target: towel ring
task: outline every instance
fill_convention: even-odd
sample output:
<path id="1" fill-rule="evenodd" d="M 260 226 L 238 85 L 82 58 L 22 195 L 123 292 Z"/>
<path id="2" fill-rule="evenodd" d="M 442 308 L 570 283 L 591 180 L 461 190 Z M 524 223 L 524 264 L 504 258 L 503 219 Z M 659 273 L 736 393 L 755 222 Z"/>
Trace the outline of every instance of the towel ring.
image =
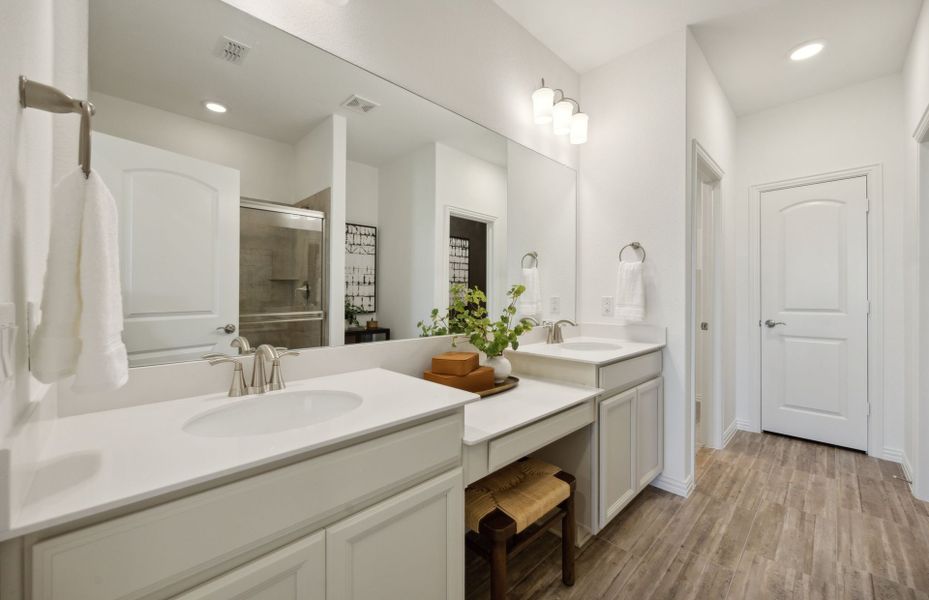
<path id="1" fill-rule="evenodd" d="M 628 248 L 632 248 L 634 250 L 641 251 L 642 256 L 640 261 L 644 263 L 646 259 L 646 252 L 643 246 L 638 242 L 632 242 L 624 246 L 623 246 L 619 252 L 619 261 L 622 262 L 622 255 L 624 251 Z"/>
<path id="2" fill-rule="evenodd" d="M 527 268 L 525 262 L 528 257 L 531 260 L 530 267 L 538 267 L 538 253 L 534 251 L 530 251 L 524 255 L 521 259 L 521 268 Z"/>

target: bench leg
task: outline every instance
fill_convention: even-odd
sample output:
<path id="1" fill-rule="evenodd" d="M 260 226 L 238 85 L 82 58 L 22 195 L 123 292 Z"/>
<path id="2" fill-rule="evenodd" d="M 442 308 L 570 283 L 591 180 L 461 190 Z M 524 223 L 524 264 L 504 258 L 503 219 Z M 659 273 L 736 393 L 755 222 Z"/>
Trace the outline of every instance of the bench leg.
<path id="1" fill-rule="evenodd" d="M 491 579 L 490 584 L 492 600 L 505 600 L 507 593 L 507 545 L 506 540 L 499 540 L 494 542 L 491 548 L 490 564 L 491 572 Z"/>
<path id="2" fill-rule="evenodd" d="M 571 495 L 562 503 L 561 507 L 565 512 L 562 522 L 562 580 L 565 585 L 572 586 L 575 581 L 575 561 L 576 523 L 573 488 Z"/>

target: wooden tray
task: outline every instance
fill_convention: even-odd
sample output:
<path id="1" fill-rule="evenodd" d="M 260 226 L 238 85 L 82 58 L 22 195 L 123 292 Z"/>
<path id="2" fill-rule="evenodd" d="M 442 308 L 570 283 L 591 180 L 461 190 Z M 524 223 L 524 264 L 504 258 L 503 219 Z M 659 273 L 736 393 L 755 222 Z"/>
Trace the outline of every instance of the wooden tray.
<path id="1" fill-rule="evenodd" d="M 518 378 L 514 376 L 509 376 L 504 382 L 484 391 L 476 392 L 482 398 L 494 395 L 511 389 L 517 386 L 519 382 Z"/>

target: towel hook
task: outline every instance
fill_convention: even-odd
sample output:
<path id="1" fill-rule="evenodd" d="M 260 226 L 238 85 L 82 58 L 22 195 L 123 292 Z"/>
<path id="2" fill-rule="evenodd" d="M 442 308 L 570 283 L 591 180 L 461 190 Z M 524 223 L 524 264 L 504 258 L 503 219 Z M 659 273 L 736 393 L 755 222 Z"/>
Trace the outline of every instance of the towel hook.
<path id="1" fill-rule="evenodd" d="M 528 258 L 531 260 L 530 267 L 538 267 L 538 253 L 535 251 L 531 251 L 523 255 L 521 259 L 521 268 L 526 268 L 525 260 Z"/>
<path id="2" fill-rule="evenodd" d="M 622 247 L 619 253 L 619 261 L 622 262 L 622 256 L 624 249 L 631 248 L 636 251 L 641 251 L 642 257 L 640 261 L 644 263 L 646 259 L 646 252 L 643 246 L 639 242 L 635 241 Z"/>
<path id="3" fill-rule="evenodd" d="M 91 118 L 95 113 L 95 107 L 91 102 L 72 98 L 54 87 L 29 80 L 23 76 L 19 77 L 19 95 L 20 103 L 23 108 L 34 108 L 48 112 L 57 113 L 76 113 L 81 115 L 79 149 L 79 163 L 86 179 L 90 175 L 91 165 Z"/>

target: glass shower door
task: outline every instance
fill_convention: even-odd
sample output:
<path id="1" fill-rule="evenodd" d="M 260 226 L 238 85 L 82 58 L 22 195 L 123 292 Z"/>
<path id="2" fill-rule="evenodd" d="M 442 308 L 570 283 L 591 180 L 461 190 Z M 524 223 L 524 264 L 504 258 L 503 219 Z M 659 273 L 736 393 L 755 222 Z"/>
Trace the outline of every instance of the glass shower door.
<path id="1" fill-rule="evenodd" d="M 326 345 L 326 284 L 325 221 L 323 213 L 289 206 L 243 200 L 240 211 L 240 332 L 255 347 L 261 344 L 269 344 L 277 347 L 302 348 Z"/>

